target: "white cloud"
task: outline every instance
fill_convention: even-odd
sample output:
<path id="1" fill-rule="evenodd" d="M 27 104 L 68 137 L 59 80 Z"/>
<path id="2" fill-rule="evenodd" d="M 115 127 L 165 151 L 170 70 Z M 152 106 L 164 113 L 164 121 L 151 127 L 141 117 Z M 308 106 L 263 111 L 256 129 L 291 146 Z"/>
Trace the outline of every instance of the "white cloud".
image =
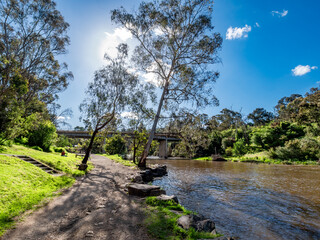
<path id="1" fill-rule="evenodd" d="M 103 54 L 106 53 L 111 56 L 114 57 L 116 56 L 117 52 L 116 48 L 119 44 L 127 41 L 132 38 L 132 34 L 126 29 L 122 27 L 115 28 L 113 33 L 109 33 L 107 32 L 105 33 L 106 37 L 103 41 L 101 46 L 100 49 L 100 50 Z"/>
<path id="2" fill-rule="evenodd" d="M 136 113 L 132 112 L 123 112 L 122 114 L 121 112 L 121 117 L 125 118 L 134 119 L 138 119 L 138 117 Z"/>
<path id="3" fill-rule="evenodd" d="M 57 116 L 56 119 L 59 120 L 65 120 L 66 118 L 62 116 Z"/>
<path id="4" fill-rule="evenodd" d="M 300 65 L 296 66 L 294 69 L 290 70 L 292 71 L 294 76 L 302 76 L 310 72 L 312 71 L 310 70 L 314 70 L 318 68 L 317 66 L 313 66 L 311 67 L 308 65 L 302 66 L 304 65 Z"/>
<path id="5" fill-rule="evenodd" d="M 259 28 L 260 26 L 261 25 L 257 22 L 256 21 L 255 26 Z"/>
<path id="6" fill-rule="evenodd" d="M 244 37 L 244 38 L 248 37 L 248 35 L 247 33 L 251 31 L 251 26 L 246 25 L 242 28 L 235 27 L 235 28 L 230 27 L 227 29 L 226 38 L 226 39 L 230 40 L 234 39 L 238 39 Z"/>
<path id="7" fill-rule="evenodd" d="M 288 14 L 288 10 L 283 10 L 283 12 L 276 11 L 272 11 L 271 13 L 273 16 L 284 17 Z"/>

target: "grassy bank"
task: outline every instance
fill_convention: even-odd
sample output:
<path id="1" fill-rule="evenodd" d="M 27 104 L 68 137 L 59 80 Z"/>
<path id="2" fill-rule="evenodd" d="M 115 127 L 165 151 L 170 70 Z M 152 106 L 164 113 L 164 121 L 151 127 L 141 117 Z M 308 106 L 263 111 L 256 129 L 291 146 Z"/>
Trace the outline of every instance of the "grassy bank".
<path id="1" fill-rule="evenodd" d="M 183 215 L 190 214 L 191 212 L 187 210 L 182 206 L 172 201 L 168 201 L 166 202 L 157 200 L 156 197 L 149 197 L 146 199 L 147 209 L 146 213 L 148 218 L 144 221 L 150 235 L 157 239 L 176 239 L 174 240 L 183 239 L 210 239 L 221 236 L 220 234 L 215 235 L 205 232 L 198 232 L 193 228 L 186 230 L 178 226 L 177 221 L 179 217 Z"/>
<path id="2" fill-rule="evenodd" d="M 246 154 L 240 157 L 225 157 L 226 160 L 234 161 L 239 162 L 245 162 L 258 163 L 275 164 L 294 165 L 317 165 L 318 163 L 317 161 L 307 160 L 303 161 L 291 160 L 286 160 L 274 159 L 270 158 L 267 152 L 261 152 L 257 153 L 251 154 Z"/>
<path id="3" fill-rule="evenodd" d="M 18 145 L 14 145 L 11 147 L 7 147 L 2 149 L 1 153 L 17 155 L 27 155 L 60 171 L 66 173 L 66 176 L 54 177 L 35 166 L 18 158 L 4 155 L 0 155 L 0 236 L 8 229 L 13 226 L 18 217 L 27 210 L 34 209 L 38 206 L 40 206 L 54 196 L 59 195 L 59 191 L 63 188 L 71 186 L 75 180 L 73 176 L 79 176 L 86 173 L 83 171 L 79 171 L 76 165 L 81 163 L 81 158 L 75 158 L 75 154 L 70 154 L 66 157 L 60 156 L 60 153 L 47 153 Z M 89 165 L 89 170 L 93 168 L 92 164 Z"/>
<path id="4" fill-rule="evenodd" d="M 14 145 L 11 147 L 7 147 L 0 152 L 3 153 L 17 155 L 25 155 L 29 156 L 54 168 L 65 173 L 70 174 L 74 176 L 80 176 L 84 174 L 84 172 L 79 170 L 78 169 L 77 165 L 81 163 L 82 158 L 77 158 L 76 159 L 75 154 L 70 153 L 69 152 L 67 157 L 65 157 L 61 156 L 61 153 L 52 153 L 44 152 L 29 148 L 19 145 Z M 92 170 L 93 166 L 90 162 L 87 170 Z"/>
<path id="5" fill-rule="evenodd" d="M 291 160 L 286 160 L 274 159 L 270 158 L 268 154 L 265 152 L 261 152 L 257 153 L 251 154 L 246 154 L 242 156 L 234 157 L 229 157 L 225 156 L 224 159 L 235 162 L 242 162 L 259 163 L 274 164 L 295 165 L 318 165 L 320 164 L 316 161 L 310 160 L 301 161 Z M 203 157 L 195 158 L 192 160 L 207 161 L 211 161 L 212 159 L 210 156 L 208 157 Z"/>
<path id="6" fill-rule="evenodd" d="M 138 166 L 135 164 L 130 160 L 124 160 L 121 156 L 117 154 L 113 155 L 103 154 L 98 154 L 100 155 L 108 158 L 125 166 L 134 167 Z"/>
<path id="7" fill-rule="evenodd" d="M 35 208 L 35 206 L 45 199 L 52 197 L 58 194 L 57 191 L 62 188 L 72 185 L 74 178 L 66 176 L 54 177 L 41 170 L 40 168 L 36 167 L 31 164 L 17 158 L 8 156 L 0 155 L 0 235 L 1 237 L 5 230 L 13 226 L 15 218 L 27 210 Z"/>

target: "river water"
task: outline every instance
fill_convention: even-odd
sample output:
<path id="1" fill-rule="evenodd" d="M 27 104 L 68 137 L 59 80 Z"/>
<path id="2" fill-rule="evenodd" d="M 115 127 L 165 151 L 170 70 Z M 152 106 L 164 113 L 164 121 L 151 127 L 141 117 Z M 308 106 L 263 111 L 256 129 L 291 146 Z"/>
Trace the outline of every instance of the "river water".
<path id="1" fill-rule="evenodd" d="M 241 239 L 273 239 L 277 240 L 286 239 L 299 239 L 303 240 L 312 239 L 320 240 L 320 166 L 293 166 L 224 162 L 212 162 L 188 160 L 150 160 L 149 163 L 157 163 L 167 165 L 169 175 L 154 181 L 154 185 L 160 185 L 165 189 L 168 195 L 176 195 L 180 203 L 187 208 L 214 220 L 217 230 L 225 235 L 237 237 Z"/>

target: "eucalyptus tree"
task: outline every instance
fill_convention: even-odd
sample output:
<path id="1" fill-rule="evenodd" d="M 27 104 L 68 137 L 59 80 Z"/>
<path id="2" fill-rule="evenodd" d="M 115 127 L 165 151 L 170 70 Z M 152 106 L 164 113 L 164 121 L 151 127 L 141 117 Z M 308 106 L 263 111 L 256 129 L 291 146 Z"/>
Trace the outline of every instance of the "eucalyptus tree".
<path id="1" fill-rule="evenodd" d="M 136 13 L 129 13 L 123 8 L 117 9 L 112 11 L 112 20 L 116 23 L 127 29 L 138 42 L 133 55 L 133 60 L 136 64 L 136 68 L 146 73 L 153 74 L 158 86 L 162 92 L 159 101 L 152 128 L 144 151 L 139 162 L 139 166 L 144 167 L 146 164 L 146 160 L 156 129 L 162 109 L 176 111 L 181 105 L 194 107 L 198 108 L 210 105 L 217 105 L 218 102 L 212 91 L 212 84 L 219 76 L 218 72 L 214 71 L 210 66 L 218 62 L 217 52 L 221 47 L 222 39 L 219 33 L 215 33 L 211 21 L 211 17 L 213 5 L 213 1 L 205 0 L 160 0 L 162 1 L 144 2 L 141 3 Z"/>
<path id="2" fill-rule="evenodd" d="M 273 114 L 274 113 L 268 112 L 263 108 L 256 108 L 256 109 L 246 117 L 251 120 L 255 126 L 259 126 L 264 125 L 270 122 L 275 118 Z"/>
<path id="3" fill-rule="evenodd" d="M 105 58 L 107 61 L 107 65 L 95 72 L 93 82 L 89 83 L 86 93 L 87 96 L 79 107 L 83 115 L 83 119 L 86 125 L 93 130 L 89 145 L 84 158 L 80 167 L 84 169 L 87 167 L 87 162 L 96 136 L 99 131 L 105 128 L 113 122 L 120 114 L 123 111 L 133 104 L 136 107 L 141 101 L 145 100 L 145 90 L 143 85 L 139 83 L 139 79 L 136 75 L 129 72 L 127 67 L 128 47 L 126 44 L 120 44 L 117 48 L 118 52 L 117 57 L 113 58 L 105 54 Z"/>
<path id="4" fill-rule="evenodd" d="M 52 103 L 58 98 L 57 93 L 65 89 L 72 78 L 72 73 L 67 71 L 67 65 L 58 61 L 55 56 L 66 53 L 66 48 L 69 43 L 69 38 L 66 33 L 69 25 L 64 19 L 60 12 L 56 8 L 56 3 L 51 0 L 0 0 L 0 103 L 1 111 L 0 115 L 2 126 L 11 120 L 5 117 L 13 114 L 15 119 L 18 117 L 13 112 L 27 115 L 34 110 L 35 106 L 40 105 L 44 102 L 44 105 Z M 31 110 L 25 114 L 23 110 L 28 108 Z"/>

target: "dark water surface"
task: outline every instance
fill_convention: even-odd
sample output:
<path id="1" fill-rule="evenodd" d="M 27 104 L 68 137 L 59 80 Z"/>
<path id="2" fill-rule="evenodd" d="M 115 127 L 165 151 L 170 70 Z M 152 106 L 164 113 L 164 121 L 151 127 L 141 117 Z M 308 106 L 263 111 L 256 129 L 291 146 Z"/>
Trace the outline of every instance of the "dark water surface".
<path id="1" fill-rule="evenodd" d="M 191 210 L 210 218 L 215 221 L 218 231 L 230 236 L 235 236 L 241 239 L 287 239 L 300 239 L 304 240 L 311 239 L 320 239 L 320 166 L 290 166 L 244 163 L 195 161 L 191 160 L 150 160 L 149 163 L 167 164 L 168 170 L 168 176 L 155 180 L 153 184 L 162 186 L 166 191 L 168 195 L 176 195 L 182 205 Z"/>

